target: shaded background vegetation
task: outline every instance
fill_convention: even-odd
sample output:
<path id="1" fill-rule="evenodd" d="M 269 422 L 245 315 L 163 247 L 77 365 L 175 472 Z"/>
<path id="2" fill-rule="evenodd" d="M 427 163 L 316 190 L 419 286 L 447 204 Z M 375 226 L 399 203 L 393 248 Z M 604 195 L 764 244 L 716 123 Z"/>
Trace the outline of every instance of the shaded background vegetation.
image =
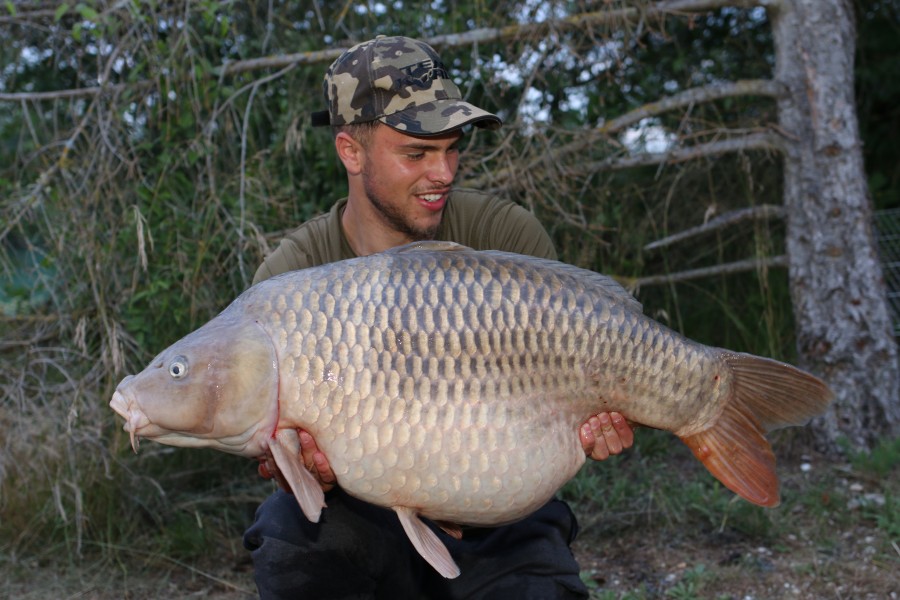
<path id="1" fill-rule="evenodd" d="M 559 18 L 619 5 L 614 2 L 389 3 L 313 2 L 224 3 L 206 0 L 187 3 L 7 2 L 0 26 L 0 93 L 29 95 L 0 106 L 0 562 L 32 555 L 117 553 L 126 539 L 171 556 L 202 552 L 212 541 L 233 545 L 268 486 L 255 477 L 255 464 L 210 452 L 185 452 L 146 443 L 136 458 L 107 403 L 119 379 L 142 368 L 155 353 L 213 316 L 248 285 L 258 262 L 289 227 L 325 210 L 346 191 L 346 178 L 331 148 L 330 132 L 309 127 L 309 114 L 322 108 L 321 78 L 330 59 L 223 75 L 221 65 L 245 59 L 335 49 L 384 33 L 424 38 Z M 607 168 L 609 161 L 659 149 L 662 138 L 689 145 L 773 127 L 775 103 L 754 97 L 731 98 L 670 112 L 563 156 L 555 152 L 604 122 L 674 92 L 713 82 L 770 77 L 773 58 L 768 24 L 761 8 L 724 8 L 710 14 L 562 27 L 464 46 L 435 44 L 469 100 L 501 115 L 507 123 L 501 132 L 469 134 L 459 181 L 504 191 L 536 212 L 551 233 L 564 260 L 634 281 L 647 276 L 783 253 L 783 225 L 777 218 L 746 222 L 657 251 L 646 244 L 737 208 L 781 203 L 780 156 L 759 149 L 628 169 Z M 783 268 L 759 270 L 635 289 L 647 313 L 702 342 L 787 359 L 795 356 L 790 300 Z M 900 208 L 898 129 L 900 10 L 896 2 L 860 1 L 857 95 L 869 183 L 877 209 Z M 40 98 L 37 94 L 100 87 L 102 92 Z"/>

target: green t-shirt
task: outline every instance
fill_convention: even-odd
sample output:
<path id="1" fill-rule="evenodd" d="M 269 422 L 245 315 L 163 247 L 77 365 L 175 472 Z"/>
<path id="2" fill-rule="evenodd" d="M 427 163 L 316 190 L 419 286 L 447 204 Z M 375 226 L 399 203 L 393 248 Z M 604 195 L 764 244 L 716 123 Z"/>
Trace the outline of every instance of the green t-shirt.
<path id="1" fill-rule="evenodd" d="M 501 250 L 556 260 L 557 256 L 548 234 L 531 212 L 509 200 L 495 195 L 467 189 L 454 189 L 447 203 L 436 240 L 451 241 L 479 250 Z M 275 251 L 265 259 L 254 276 L 253 284 L 283 272 L 316 266 L 356 257 L 341 226 L 341 215 L 347 202 L 346 198 L 336 202 L 330 211 L 305 222 L 286 236 Z"/>

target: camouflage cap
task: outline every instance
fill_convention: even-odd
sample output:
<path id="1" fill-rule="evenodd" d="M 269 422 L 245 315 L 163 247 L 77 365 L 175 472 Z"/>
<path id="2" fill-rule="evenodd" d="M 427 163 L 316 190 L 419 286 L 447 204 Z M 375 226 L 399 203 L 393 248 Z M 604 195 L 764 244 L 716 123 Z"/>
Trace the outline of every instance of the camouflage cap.
<path id="1" fill-rule="evenodd" d="M 350 48 L 334 61 L 325 74 L 324 91 L 329 110 L 313 114 L 313 125 L 342 125 L 377 120 L 401 132 L 422 136 L 435 135 L 454 130 L 468 124 L 494 129 L 500 128 L 501 120 L 496 116 L 462 100 L 461 94 L 434 49 L 420 41 L 405 37 L 379 37 Z"/>

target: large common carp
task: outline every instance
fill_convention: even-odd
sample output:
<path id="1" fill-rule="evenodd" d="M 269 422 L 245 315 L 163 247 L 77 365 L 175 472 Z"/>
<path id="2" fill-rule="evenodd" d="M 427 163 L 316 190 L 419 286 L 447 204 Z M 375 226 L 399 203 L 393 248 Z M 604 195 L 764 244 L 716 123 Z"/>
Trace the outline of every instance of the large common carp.
<path id="1" fill-rule="evenodd" d="M 753 503 L 771 507 L 779 502 L 774 456 L 763 434 L 777 427 L 802 424 L 825 409 L 832 394 L 820 380 L 785 363 L 696 344 L 642 314 L 641 305 L 613 279 L 562 263 L 502 252 L 476 251 L 450 243 L 424 242 L 365 257 L 284 274 L 254 285 L 211 321 L 159 354 L 144 371 L 121 382 L 109 404 L 124 418 L 135 449 L 140 436 L 175 446 L 209 447 L 249 457 L 261 457 L 269 448 L 308 518 L 317 522 L 324 504 L 322 489 L 300 461 L 296 427 L 308 430 L 329 460 L 341 488 L 360 499 L 395 510 L 417 551 L 447 578 L 460 573 L 445 547 L 419 516 L 456 524 L 491 526 L 517 521 L 543 505 L 586 461 L 578 434 L 580 425 L 599 411 L 619 411 L 632 422 L 676 433 L 722 484 Z"/>

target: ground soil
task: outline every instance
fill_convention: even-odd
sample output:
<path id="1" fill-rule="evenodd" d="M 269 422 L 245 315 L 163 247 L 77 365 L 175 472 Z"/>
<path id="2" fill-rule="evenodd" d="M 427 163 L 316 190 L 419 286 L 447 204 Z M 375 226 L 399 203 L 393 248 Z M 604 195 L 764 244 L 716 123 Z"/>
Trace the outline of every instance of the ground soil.
<path id="1" fill-rule="evenodd" d="M 776 547 L 755 545 L 752 541 L 725 534 L 697 535 L 663 539 L 645 534 L 624 534 L 613 540 L 595 544 L 585 538 L 577 542 L 575 550 L 582 567 L 595 583 L 594 596 L 607 598 L 708 598 L 738 600 L 753 600 L 791 598 L 814 599 L 887 599 L 900 597 L 900 561 L 880 560 L 875 545 L 879 533 L 871 528 L 858 527 L 841 533 L 842 544 L 828 552 L 810 540 L 796 537 L 779 541 Z"/>
<path id="2" fill-rule="evenodd" d="M 837 465 L 826 459 L 804 457 L 780 468 L 782 495 L 806 493 L 812 500 L 774 509 L 788 511 L 773 522 L 783 524 L 761 536 L 739 532 L 727 526 L 659 528 L 637 527 L 596 534 L 589 524 L 573 547 L 594 598 L 653 598 L 755 600 L 790 598 L 817 599 L 900 599 L 900 541 L 897 537 L 897 514 L 877 509 L 865 512 L 866 503 L 873 508 L 897 491 L 897 469 L 887 478 L 881 479 L 853 471 L 849 465 Z"/>
<path id="3" fill-rule="evenodd" d="M 728 527 L 626 527 L 614 529 L 597 525 L 598 519 L 582 518 L 582 532 L 573 548 L 595 600 L 674 598 L 684 600 L 698 598 L 752 600 L 791 598 L 814 599 L 900 599 L 900 540 L 890 538 L 896 532 L 875 519 L 856 518 L 834 519 L 794 507 L 789 529 L 767 533 L 764 541 L 752 535 L 741 534 Z M 0 596 L 21 599 L 91 598 L 101 600 L 159 598 L 208 598 L 216 600 L 243 600 L 256 597 L 250 561 L 237 543 L 188 564 L 168 558 L 150 555 L 143 562 L 124 564 L 106 558 L 93 563 L 83 561 L 64 565 L 23 561 L 0 565 Z M 860 509 L 854 499 L 864 498 L 867 488 L 878 487 L 878 481 L 862 486 L 855 478 L 831 477 L 834 486 L 844 486 L 836 495 L 845 504 L 835 507 L 835 516 Z M 803 484 L 783 477 L 783 488 Z M 819 463 L 811 468 L 825 472 L 831 467 Z"/>

